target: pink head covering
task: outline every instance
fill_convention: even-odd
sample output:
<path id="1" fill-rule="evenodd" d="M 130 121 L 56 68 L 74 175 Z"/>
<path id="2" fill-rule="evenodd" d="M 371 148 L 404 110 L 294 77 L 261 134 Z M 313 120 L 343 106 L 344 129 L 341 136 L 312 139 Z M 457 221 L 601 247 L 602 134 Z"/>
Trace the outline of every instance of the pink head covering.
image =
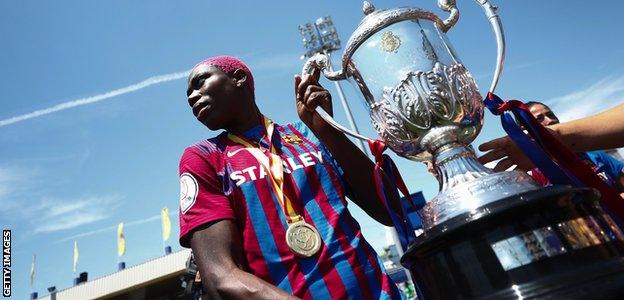
<path id="1" fill-rule="evenodd" d="M 229 74 L 235 70 L 240 69 L 244 71 L 247 77 L 247 83 L 253 93 L 254 89 L 254 80 L 251 71 L 243 61 L 237 58 L 232 56 L 222 55 L 208 58 L 202 61 L 195 65 L 193 69 L 200 65 L 212 65 L 221 69 L 224 73 Z"/>

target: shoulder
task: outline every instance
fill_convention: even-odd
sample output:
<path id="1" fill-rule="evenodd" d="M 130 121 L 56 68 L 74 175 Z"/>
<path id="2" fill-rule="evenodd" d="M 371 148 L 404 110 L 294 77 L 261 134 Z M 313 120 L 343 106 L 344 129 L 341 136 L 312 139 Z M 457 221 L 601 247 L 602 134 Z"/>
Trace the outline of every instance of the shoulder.
<path id="1" fill-rule="evenodd" d="M 212 138 L 199 141 L 185 148 L 181 156 L 180 161 L 181 163 L 194 160 L 201 159 L 209 159 L 213 156 L 217 156 L 222 154 L 225 150 L 225 145 L 223 142 L 223 137 L 225 136 L 225 132 L 221 134 Z"/>
<path id="2" fill-rule="evenodd" d="M 603 151 L 589 151 L 591 152 L 586 152 L 587 157 L 595 163 L 600 162 L 608 162 L 617 161 L 617 160 L 605 152 Z"/>
<path id="3" fill-rule="evenodd" d="M 179 163 L 179 169 L 181 174 L 184 172 L 211 169 L 218 172 L 223 166 L 223 154 L 225 151 L 226 144 L 224 142 L 225 132 L 215 137 L 197 142 L 185 148 L 181 156 Z"/>

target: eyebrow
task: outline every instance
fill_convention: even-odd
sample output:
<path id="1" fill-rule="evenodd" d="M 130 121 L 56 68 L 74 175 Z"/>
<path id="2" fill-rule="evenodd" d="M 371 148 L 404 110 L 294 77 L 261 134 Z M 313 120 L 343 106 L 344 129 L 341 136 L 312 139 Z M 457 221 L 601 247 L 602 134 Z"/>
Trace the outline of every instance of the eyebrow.
<path id="1" fill-rule="evenodd" d="M 192 76 L 188 82 L 187 85 L 187 92 L 186 90 L 187 97 L 191 94 L 193 86 L 195 85 L 197 81 L 200 76 L 205 74 L 209 71 L 208 70 L 204 70 L 195 72 L 194 70 L 193 70 L 190 75 Z"/>

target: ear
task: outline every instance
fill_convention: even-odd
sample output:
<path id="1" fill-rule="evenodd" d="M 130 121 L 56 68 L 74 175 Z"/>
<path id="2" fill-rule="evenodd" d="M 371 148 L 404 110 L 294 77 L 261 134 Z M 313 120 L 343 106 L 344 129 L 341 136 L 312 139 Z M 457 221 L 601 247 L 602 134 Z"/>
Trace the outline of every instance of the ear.
<path id="1" fill-rule="evenodd" d="M 240 69 L 236 69 L 232 74 L 232 78 L 234 82 L 237 87 L 241 87 L 245 85 L 247 81 L 247 77 L 246 73 L 242 70 Z"/>

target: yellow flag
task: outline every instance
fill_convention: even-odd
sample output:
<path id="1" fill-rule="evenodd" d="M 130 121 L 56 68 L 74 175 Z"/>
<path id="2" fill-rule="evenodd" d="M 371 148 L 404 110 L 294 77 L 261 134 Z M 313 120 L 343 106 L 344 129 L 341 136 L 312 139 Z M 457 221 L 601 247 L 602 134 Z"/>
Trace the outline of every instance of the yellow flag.
<path id="1" fill-rule="evenodd" d="M 123 222 L 121 222 L 120 224 L 119 222 L 117 233 L 117 244 L 118 256 L 120 257 L 124 255 L 125 253 L 126 246 L 125 245 L 125 237 L 123 233 Z"/>
<path id="2" fill-rule="evenodd" d="M 169 216 L 169 212 L 167 207 L 164 207 L 161 211 L 162 227 L 163 241 L 167 241 L 169 239 L 171 232 L 171 224 Z"/>
<path id="3" fill-rule="evenodd" d="M 75 274 L 76 270 L 79 256 L 79 253 L 77 245 L 77 241 L 75 239 L 74 243 L 73 256 L 73 271 Z"/>

